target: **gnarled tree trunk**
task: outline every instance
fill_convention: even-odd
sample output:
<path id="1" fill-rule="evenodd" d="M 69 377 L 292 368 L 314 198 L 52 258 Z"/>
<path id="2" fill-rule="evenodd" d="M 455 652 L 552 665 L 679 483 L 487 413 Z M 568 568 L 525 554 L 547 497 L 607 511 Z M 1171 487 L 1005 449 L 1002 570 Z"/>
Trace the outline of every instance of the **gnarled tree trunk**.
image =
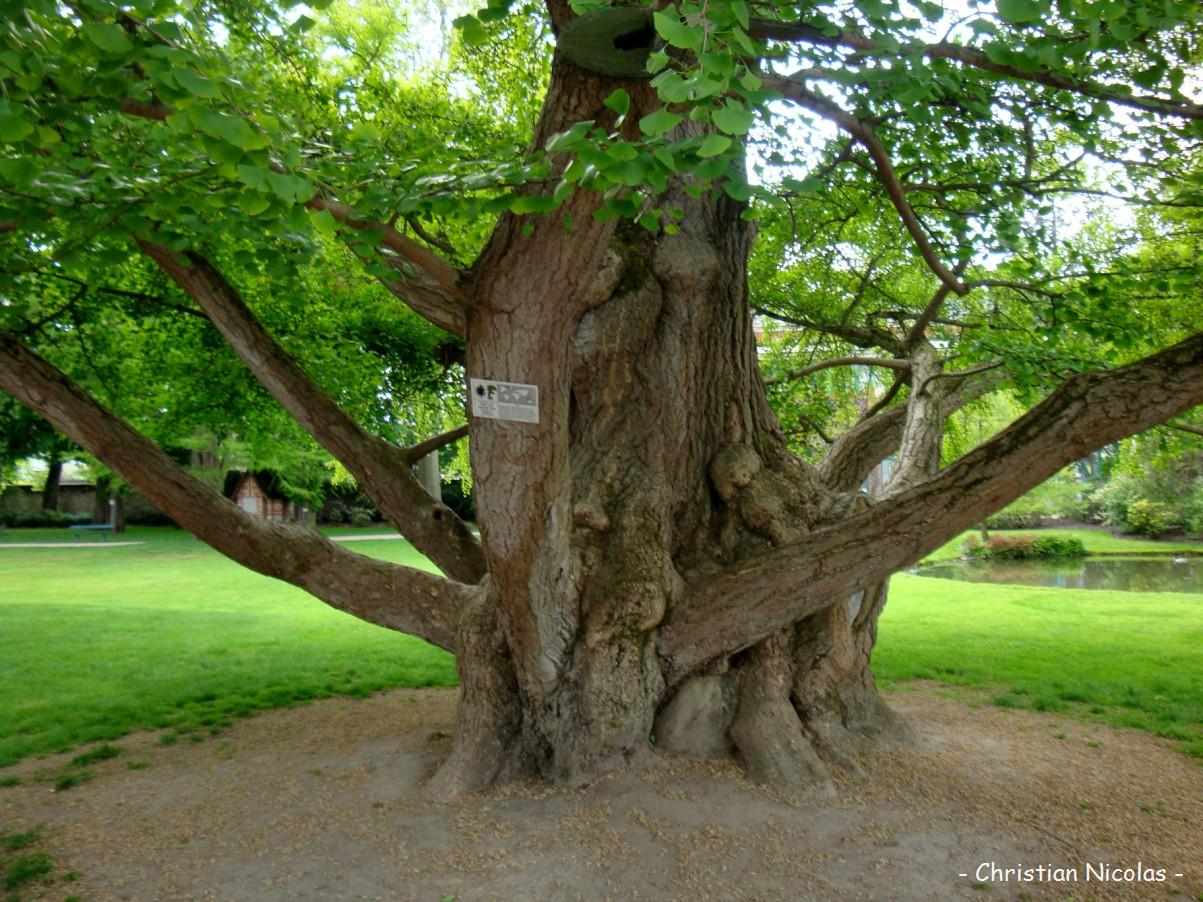
<path id="1" fill-rule="evenodd" d="M 475 653 L 458 658 L 464 690 L 459 743 L 436 783 L 440 791 L 484 785 L 512 760 L 557 779 L 583 779 L 619 764 L 664 732 L 666 747 L 705 753 L 734 746 L 764 778 L 798 782 L 799 764 L 816 780 L 825 777 L 810 745 L 817 740 L 841 763 L 851 764 L 851 752 L 833 724 L 859 729 L 884 720 L 867 665 L 885 587 L 876 583 L 864 605 L 838 604 L 739 655 L 710 664 L 707 675 L 673 686 L 658 644 L 658 627 L 670 608 L 687 603 L 691 585 L 775 547 L 804 540 L 807 533 L 864 506 L 851 493 L 835 491 L 787 450 L 758 374 L 745 271 L 750 235 L 739 204 L 716 191 L 694 200 L 678 189 L 666 202 L 685 211 L 677 234 L 651 234 L 634 225 L 606 228 L 588 219 L 593 196 L 576 198 L 578 227 L 567 231 L 558 219 L 502 223 L 479 264 L 467 326 L 469 376 L 538 385 L 541 417 L 537 425 L 477 419 L 471 433 L 476 495 L 488 567 L 484 608 L 467 637 Z M 606 113 L 601 101 L 620 83 L 558 64 L 538 138 Z M 625 83 L 633 99 L 630 121 L 659 104 L 645 85 Z"/>

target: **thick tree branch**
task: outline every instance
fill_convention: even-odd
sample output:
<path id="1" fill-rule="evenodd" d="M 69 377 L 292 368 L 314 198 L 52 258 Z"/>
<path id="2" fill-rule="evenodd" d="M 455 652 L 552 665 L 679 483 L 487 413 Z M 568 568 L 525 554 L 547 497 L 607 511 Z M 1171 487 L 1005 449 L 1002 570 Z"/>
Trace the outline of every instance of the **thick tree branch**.
<path id="1" fill-rule="evenodd" d="M 1198 436 L 1203 436 L 1203 427 L 1196 426 L 1182 423 L 1168 423 L 1168 427 L 1177 431 Z"/>
<path id="2" fill-rule="evenodd" d="M 800 83 L 787 78 L 768 77 L 765 81 L 766 86 L 777 90 L 786 98 L 834 123 L 856 139 L 867 150 L 875 165 L 876 174 L 925 263 L 949 290 L 963 296 L 967 290 L 956 274 L 945 266 L 932 246 L 922 225 L 906 197 L 906 192 L 894 169 L 889 153 L 870 125 L 847 112 L 828 99 L 808 89 Z"/>
<path id="3" fill-rule="evenodd" d="M 942 372 L 942 363 L 930 342 L 920 337 L 911 353 L 911 390 L 906 407 L 906 418 L 899 445 L 897 463 L 883 497 L 893 497 L 933 476 L 939 469 L 945 416 L 944 401 L 954 391 L 955 385 L 939 378 Z"/>
<path id="4" fill-rule="evenodd" d="M 668 682 L 674 683 L 710 660 L 737 651 L 909 565 L 1056 473 L 1059 469 L 1106 444 L 1162 423 L 1203 402 L 1203 333 L 1155 355 L 1115 370 L 1074 376 L 1017 422 L 917 487 L 834 526 L 808 535 L 803 541 L 780 548 L 689 587 L 687 601 L 671 609 L 661 632 L 661 652 L 669 662 Z"/>
<path id="5" fill-rule="evenodd" d="M 400 532 L 450 576 L 467 584 L 479 581 L 485 570 L 483 553 L 474 536 L 450 509 L 430 497 L 411 471 L 410 453 L 366 432 L 304 372 L 297 362 L 271 337 L 227 281 L 205 258 L 193 253 L 184 258 L 161 246 L 140 240 L 141 249 L 199 305 L 240 358 L 263 385 L 302 426 L 347 467 L 363 490 Z"/>
<path id="6" fill-rule="evenodd" d="M 797 380 L 816 372 L 833 367 L 854 365 L 889 368 L 897 370 L 905 370 L 910 368 L 910 361 L 902 359 L 892 359 L 857 357 L 841 357 L 818 362 L 773 379 L 765 380 L 764 385 L 775 385 Z"/>
<path id="7" fill-rule="evenodd" d="M 128 98 L 120 100 L 119 108 L 122 113 L 129 116 L 157 121 L 165 121 L 175 111 L 170 105 L 155 101 L 145 101 Z"/>
<path id="8" fill-rule="evenodd" d="M 851 429 L 839 436 L 817 467 L 819 477 L 823 483 L 833 490 L 842 492 L 853 491 L 867 478 L 871 470 L 900 447 L 907 415 L 907 406 L 899 406 L 890 410 L 867 417 Z M 974 372 L 947 374 L 943 378 L 961 380 L 952 384 L 941 405 L 941 415 L 946 418 L 965 405 L 987 393 L 1006 378 L 1003 374 L 966 381 Z"/>
<path id="9" fill-rule="evenodd" d="M 459 272 L 432 251 L 386 224 L 366 217 L 347 204 L 326 199 L 318 195 L 305 204 L 312 209 L 328 211 L 335 219 L 353 229 L 371 231 L 381 235 L 380 245 L 395 255 L 394 260 L 382 254 L 382 259 L 397 269 L 401 279 L 380 278 L 383 285 L 427 320 L 452 334 L 463 336 L 466 328 L 465 310 L 466 298 L 459 284 Z"/>
<path id="10" fill-rule="evenodd" d="M 411 465 L 416 463 L 427 455 L 459 440 L 467 436 L 470 430 L 470 426 L 466 424 L 438 435 L 405 449 L 406 458 Z"/>
<path id="11" fill-rule="evenodd" d="M 915 346 L 923 337 L 927 328 L 932 323 L 953 288 L 946 282 L 941 284 L 906 336 L 905 343 L 908 348 Z M 967 259 L 958 262 L 954 270 L 955 275 L 959 281 L 968 265 Z M 966 285 L 964 293 L 968 293 L 970 286 Z"/>
<path id="12" fill-rule="evenodd" d="M 903 343 L 898 337 L 885 329 L 867 325 L 859 326 L 848 324 L 834 324 L 808 320 L 774 311 L 761 307 L 754 307 L 754 312 L 781 322 L 830 335 L 841 339 L 862 348 L 878 347 L 900 359 L 905 356 Z"/>
<path id="13" fill-rule="evenodd" d="M 454 651 L 456 622 L 474 589 L 427 572 L 358 555 L 343 549 L 310 529 L 283 525 L 250 516 L 215 490 L 188 474 L 153 443 L 97 403 L 56 368 L 7 333 L 0 333 L 0 387 L 103 461 L 175 521 L 224 554 L 253 570 L 300 586 L 332 606 L 373 623 L 417 635 L 441 647 Z"/>

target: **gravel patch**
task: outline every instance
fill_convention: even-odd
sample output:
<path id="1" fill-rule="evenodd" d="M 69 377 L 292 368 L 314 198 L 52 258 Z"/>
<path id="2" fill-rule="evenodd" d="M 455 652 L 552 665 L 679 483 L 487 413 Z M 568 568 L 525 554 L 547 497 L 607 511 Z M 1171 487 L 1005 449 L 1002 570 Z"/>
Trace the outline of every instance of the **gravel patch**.
<path id="1" fill-rule="evenodd" d="M 0 778 L 21 776 L 22 785 L 0 789 L 0 830 L 40 828 L 59 871 L 81 875 L 69 886 L 35 887 L 23 897 L 60 899 L 68 892 L 87 900 L 256 899 L 518 900 L 1019 899 L 1203 899 L 1203 768 L 1157 738 L 1055 715 L 978 706 L 925 686 L 889 696 L 920 735 L 914 747 L 883 751 L 864 760 L 865 779 L 841 781 L 836 799 L 786 795 L 750 784 L 731 762 L 692 762 L 649 751 L 625 769 L 580 789 L 513 784 L 446 804 L 424 799 L 420 785 L 446 751 L 454 720 L 455 690 L 400 690 L 361 700 L 331 699 L 251 718 L 204 742 L 163 746 L 152 733 L 126 737 L 121 757 L 96 763 L 92 780 L 62 793 L 35 777 L 60 772 L 71 755 L 26 762 L 0 772 Z M 977 868 L 992 861 L 1000 868 L 1075 867 L 1077 883 L 977 879 Z M 1165 881 L 1087 881 L 1087 865 L 1164 869 Z"/>

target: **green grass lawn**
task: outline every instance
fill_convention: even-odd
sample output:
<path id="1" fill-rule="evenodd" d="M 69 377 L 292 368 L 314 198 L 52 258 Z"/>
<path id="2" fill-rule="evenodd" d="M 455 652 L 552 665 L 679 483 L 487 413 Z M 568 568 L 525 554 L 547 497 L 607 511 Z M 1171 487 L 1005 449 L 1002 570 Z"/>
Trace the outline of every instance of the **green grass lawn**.
<path id="1" fill-rule="evenodd" d="M 901 574 L 892 579 L 890 598 L 880 623 L 879 642 L 874 655 L 874 670 L 885 687 L 916 678 L 990 690 L 995 704 L 1081 714 L 1118 725 L 1136 727 L 1184 742 L 1186 751 L 1203 758 L 1203 595 L 1059 589 L 966 583 Z"/>
<path id="2" fill-rule="evenodd" d="M 1180 552 L 1203 554 L 1203 541 L 1183 541 L 1157 540 L 1132 536 L 1115 536 L 1103 530 L 1080 528 L 1076 529 L 1052 529 L 990 530 L 991 535 L 1009 535 L 1026 533 L 1047 534 L 1077 538 L 1081 540 L 1088 554 L 1092 555 L 1145 554 L 1169 554 Z M 929 562 L 954 559 L 963 556 L 962 545 L 966 537 L 979 535 L 978 530 L 970 530 L 949 541 L 926 558 Z"/>
<path id="3" fill-rule="evenodd" d="M 385 687 L 455 685 L 453 657 L 416 639 L 373 626 L 328 607 L 300 590 L 248 571 L 179 530 L 134 527 L 123 538 L 147 542 L 130 548 L 0 549 L 0 767 L 28 755 L 70 749 L 87 742 L 115 738 L 135 729 L 175 727 L 177 732 L 203 733 L 257 710 L 335 694 L 363 695 Z M 407 543 L 395 540 L 348 545 L 354 551 L 416 566 L 429 566 Z M 6 530 L 0 542 L 73 540 L 66 530 Z"/>
<path id="4" fill-rule="evenodd" d="M 412 638 L 375 627 L 329 608 L 297 589 L 249 572 L 176 529 L 132 528 L 126 537 L 146 544 L 110 549 L 0 549 L 0 767 L 29 755 L 71 749 L 88 742 L 113 739 L 133 730 L 166 727 L 199 738 L 255 711 L 334 694 L 360 695 L 395 686 L 451 686 L 456 682 L 452 656 Z M 901 575 L 894 578 L 874 665 L 885 686 L 921 678 L 988 691 L 997 704 L 1069 711 L 1183 740 L 1193 754 L 1203 754 L 1203 596 L 991 586 Z M 407 543 L 395 540 L 349 544 L 351 550 L 416 566 L 428 566 Z M 1107 551 L 1175 547 L 1085 530 L 1081 536 Z M 0 542 L 74 540 L 65 530 L 7 530 Z"/>

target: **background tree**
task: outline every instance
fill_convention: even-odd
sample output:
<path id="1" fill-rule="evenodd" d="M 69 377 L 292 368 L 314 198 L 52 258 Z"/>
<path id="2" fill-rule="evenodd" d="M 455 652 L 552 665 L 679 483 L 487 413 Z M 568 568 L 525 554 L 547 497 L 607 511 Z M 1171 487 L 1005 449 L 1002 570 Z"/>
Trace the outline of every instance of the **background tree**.
<path id="1" fill-rule="evenodd" d="M 889 576 L 1093 449 L 1179 415 L 1203 400 L 1203 341 L 1196 316 L 1160 318 L 1157 333 L 1132 329 L 1138 284 L 1150 306 L 1199 295 L 1196 268 L 1138 264 L 1123 237 L 1069 227 L 1085 196 L 1157 207 L 1199 200 L 1178 162 L 1196 153 L 1203 108 L 1182 93 L 1199 48 L 1196 4 L 1089 4 L 1066 0 L 999 0 L 951 21 L 940 5 L 687 2 L 649 7 L 551 0 L 542 8 L 499 1 L 458 23 L 464 42 L 490 50 L 460 52 L 461 71 L 397 64 L 384 6 L 321 21 L 265 3 L 177 5 L 174 0 L 82 1 L 65 7 L 36 0 L 6 20 L 0 128 L 17 152 L 0 163 L 7 275 L 0 312 L 0 385 L 110 465 L 185 527 L 230 556 L 368 620 L 416 634 L 456 652 L 462 689 L 456 746 L 432 783 L 440 793 L 475 787 L 519 771 L 577 780 L 615 766 L 648 742 L 699 754 L 736 750 L 754 777 L 786 784 L 826 783 L 828 766 L 855 768 L 854 750 L 906 731 L 877 695 L 868 664 Z M 80 368 L 47 337 L 70 316 L 42 314 L 46 281 L 140 294 L 150 274 L 175 286 L 162 300 L 206 320 L 281 408 L 343 465 L 395 526 L 442 569 L 445 578 L 358 556 L 317 536 L 254 520 L 186 473 L 136 429 L 151 416 L 119 418 L 65 371 Z M 462 344 L 467 376 L 537 385 L 537 423 L 471 418 L 469 441 L 481 539 L 419 486 L 410 465 L 459 432 L 405 445 L 390 419 L 365 417 L 317 341 L 289 341 L 322 315 L 342 247 L 393 297 Z M 815 464 L 797 458 L 768 403 L 754 340 L 752 306 L 799 329 L 801 379 L 852 364 L 892 373 L 888 389 L 852 417 Z M 944 419 L 1003 379 L 1029 393 L 1032 409 L 1006 429 L 944 466 L 941 451 Z M 525 73 L 544 59 L 555 44 L 538 117 L 510 106 L 523 92 L 497 73 L 506 63 Z M 898 465 L 878 498 L 857 492 L 866 474 L 890 453 Z M 757 212 L 763 220 L 761 277 L 749 292 L 747 261 Z M 318 272 L 330 281 L 297 291 Z"/>

